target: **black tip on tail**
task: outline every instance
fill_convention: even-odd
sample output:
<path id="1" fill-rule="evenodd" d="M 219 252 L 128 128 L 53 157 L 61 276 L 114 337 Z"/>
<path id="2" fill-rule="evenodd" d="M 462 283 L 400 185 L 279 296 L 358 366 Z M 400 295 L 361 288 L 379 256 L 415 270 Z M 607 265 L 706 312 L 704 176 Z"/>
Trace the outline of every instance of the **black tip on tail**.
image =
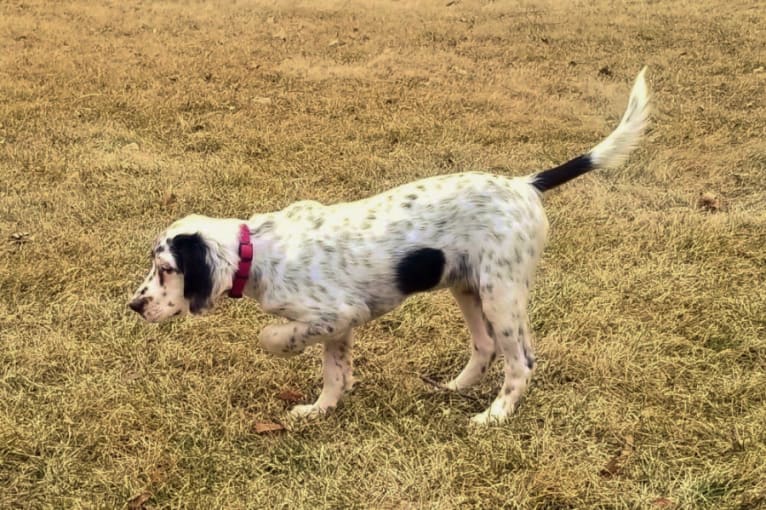
<path id="1" fill-rule="evenodd" d="M 595 168 L 589 155 L 585 154 L 580 156 L 552 169 L 546 170 L 535 175 L 531 184 L 541 192 L 544 192 L 563 184 Z"/>

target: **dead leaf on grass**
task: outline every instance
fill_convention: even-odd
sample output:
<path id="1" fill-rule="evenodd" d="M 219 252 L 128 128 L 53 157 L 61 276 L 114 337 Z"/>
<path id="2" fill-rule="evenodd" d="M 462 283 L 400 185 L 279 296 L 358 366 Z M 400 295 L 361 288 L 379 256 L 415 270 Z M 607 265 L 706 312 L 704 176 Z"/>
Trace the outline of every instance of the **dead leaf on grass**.
<path id="1" fill-rule="evenodd" d="M 619 474 L 624 464 L 633 452 L 634 438 L 630 435 L 625 437 L 625 443 L 618 454 L 617 454 L 608 461 L 606 465 L 599 473 L 603 478 L 611 478 Z"/>
<path id="2" fill-rule="evenodd" d="M 145 503 L 152 497 L 151 493 L 147 492 L 143 492 L 128 501 L 128 510 L 143 510 Z"/>
<path id="3" fill-rule="evenodd" d="M 672 501 L 668 499 L 663 497 L 659 497 L 652 501 L 652 505 L 662 507 L 672 506 L 673 502 Z"/>
<path id="4" fill-rule="evenodd" d="M 613 74 L 612 70 L 607 66 L 603 66 L 603 67 L 599 69 L 598 73 L 600 76 L 604 76 L 611 77 Z"/>
<path id="5" fill-rule="evenodd" d="M 171 205 L 176 202 L 177 198 L 175 194 L 173 192 L 167 191 L 163 197 L 162 204 L 167 207 Z"/>
<path id="6" fill-rule="evenodd" d="M 286 429 L 284 426 L 278 423 L 262 422 L 255 422 L 254 426 L 255 433 L 262 434 L 281 431 Z"/>
<path id="7" fill-rule="evenodd" d="M 710 212 L 718 212 L 721 208 L 721 202 L 715 194 L 711 192 L 702 192 L 698 200 L 698 208 L 706 210 Z"/>
<path id="8" fill-rule="evenodd" d="M 22 244 L 27 242 L 30 240 L 30 236 L 29 232 L 17 232 L 19 233 L 14 233 L 10 235 L 10 241 L 14 244 Z"/>
<path id="9" fill-rule="evenodd" d="M 599 472 L 600 476 L 606 478 L 610 478 L 614 476 L 619 473 L 620 467 L 620 457 L 621 456 L 617 455 L 610 459 L 604 468 Z"/>
<path id="10" fill-rule="evenodd" d="M 272 37 L 275 39 L 279 39 L 283 41 L 287 40 L 287 33 L 285 29 L 283 28 L 279 28 L 272 33 Z"/>
<path id="11" fill-rule="evenodd" d="M 288 389 L 280 392 L 277 396 L 278 399 L 288 402 L 298 402 L 304 399 L 304 395 L 297 391 Z"/>

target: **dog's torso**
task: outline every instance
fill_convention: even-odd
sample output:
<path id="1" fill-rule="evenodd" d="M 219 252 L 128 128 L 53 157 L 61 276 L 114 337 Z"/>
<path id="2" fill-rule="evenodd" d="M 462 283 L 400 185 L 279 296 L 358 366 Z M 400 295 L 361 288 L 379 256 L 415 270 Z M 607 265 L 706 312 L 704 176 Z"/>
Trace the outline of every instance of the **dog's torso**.
<path id="1" fill-rule="evenodd" d="M 364 323 L 393 309 L 412 293 L 450 286 L 478 289 L 482 282 L 497 279 L 528 279 L 541 253 L 547 233 L 547 223 L 539 193 L 523 178 L 511 179 L 484 173 L 465 173 L 428 178 L 404 185 L 360 201 L 325 206 L 313 201 L 298 202 L 278 212 L 253 216 L 249 222 L 254 234 L 260 276 L 253 287 L 254 295 L 268 312 L 298 321 L 337 320 L 336 313 L 353 325 Z M 520 282 L 526 289 L 531 282 Z"/>

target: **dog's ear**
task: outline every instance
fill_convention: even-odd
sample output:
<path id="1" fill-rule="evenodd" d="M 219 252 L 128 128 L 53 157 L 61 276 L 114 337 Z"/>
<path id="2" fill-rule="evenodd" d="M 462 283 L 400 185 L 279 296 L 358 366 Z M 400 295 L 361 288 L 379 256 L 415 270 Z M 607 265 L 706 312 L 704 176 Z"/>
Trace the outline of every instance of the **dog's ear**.
<path id="1" fill-rule="evenodd" d="M 170 249 L 175 259 L 179 272 L 184 276 L 184 297 L 190 302 L 190 312 L 196 314 L 209 305 L 213 288 L 212 269 L 208 261 L 208 247 L 200 235 L 196 234 L 180 234 L 173 237 L 170 243 Z"/>

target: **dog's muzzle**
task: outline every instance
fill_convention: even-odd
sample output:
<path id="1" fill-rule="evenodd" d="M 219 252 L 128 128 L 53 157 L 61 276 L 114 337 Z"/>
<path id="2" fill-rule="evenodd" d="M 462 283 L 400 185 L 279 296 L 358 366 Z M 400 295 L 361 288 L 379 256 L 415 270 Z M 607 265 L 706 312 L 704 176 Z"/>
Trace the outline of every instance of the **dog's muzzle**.
<path id="1" fill-rule="evenodd" d="M 141 315 L 143 315 L 145 307 L 148 301 L 146 298 L 136 298 L 128 303 L 128 307 L 132 310 Z"/>

